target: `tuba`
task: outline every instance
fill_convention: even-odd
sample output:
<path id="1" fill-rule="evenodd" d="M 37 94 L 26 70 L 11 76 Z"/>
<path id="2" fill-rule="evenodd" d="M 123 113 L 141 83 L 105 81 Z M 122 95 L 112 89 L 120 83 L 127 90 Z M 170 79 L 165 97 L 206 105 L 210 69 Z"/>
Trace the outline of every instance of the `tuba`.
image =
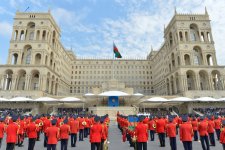
<path id="1" fill-rule="evenodd" d="M 88 125 L 87 124 L 86 121 L 83 121 L 82 124 L 84 126 Z"/>
<path id="2" fill-rule="evenodd" d="M 43 125 L 43 122 L 41 122 L 37 125 L 40 127 L 44 126 Z"/>
<path id="3" fill-rule="evenodd" d="M 64 125 L 64 122 L 60 122 L 60 126 Z"/>
<path id="4" fill-rule="evenodd" d="M 152 126 L 155 130 L 156 128 L 156 124 L 153 124 Z"/>

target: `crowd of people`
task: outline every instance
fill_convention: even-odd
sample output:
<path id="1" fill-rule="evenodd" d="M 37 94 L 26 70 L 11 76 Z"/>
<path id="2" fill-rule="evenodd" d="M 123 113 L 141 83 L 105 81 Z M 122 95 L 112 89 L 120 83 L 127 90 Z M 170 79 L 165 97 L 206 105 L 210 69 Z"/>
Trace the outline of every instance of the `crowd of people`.
<path id="1" fill-rule="evenodd" d="M 157 133 L 159 139 L 160 147 L 165 147 L 165 138 L 167 137 L 169 138 L 171 150 L 177 150 L 177 141 L 176 137 L 178 136 L 180 141 L 183 143 L 184 150 L 192 150 L 192 141 L 199 141 L 200 139 L 201 145 L 203 150 L 210 150 L 210 146 L 215 146 L 216 142 L 215 141 L 214 133 L 216 134 L 216 138 L 222 145 L 223 150 L 225 150 L 225 117 L 215 115 L 203 116 L 186 115 L 176 116 L 177 115 L 169 116 L 158 115 L 144 116 L 125 116 L 118 113 L 117 116 L 118 127 L 121 132 L 123 141 L 129 141 L 130 147 L 132 147 L 136 150 L 147 150 L 147 140 L 154 141 L 155 139 L 155 133 Z"/>
<path id="2" fill-rule="evenodd" d="M 67 150 L 68 144 L 69 146 L 68 139 L 70 138 L 71 143 L 70 144 L 71 147 L 76 147 L 77 139 L 79 139 L 79 141 L 83 141 L 84 139 L 89 137 L 89 140 L 91 144 L 91 150 L 102 150 L 107 146 L 108 132 L 108 126 L 110 121 L 108 115 L 101 116 L 93 115 L 72 115 L 74 114 L 66 115 L 48 115 L 50 114 L 32 116 L 32 115 L 25 116 L 19 115 L 13 112 L 2 115 L 0 118 L 0 150 L 3 140 L 4 136 L 6 136 L 6 150 L 14 150 L 16 146 L 23 147 L 24 138 L 28 138 L 28 150 L 34 150 L 35 144 L 38 141 L 40 141 L 40 134 L 44 134 L 44 141 L 43 146 L 49 150 L 55 150 L 59 140 L 61 144 L 61 150 Z"/>
<path id="3" fill-rule="evenodd" d="M 192 110 L 199 112 L 203 114 L 214 115 L 225 115 L 225 108 L 195 108 Z"/>

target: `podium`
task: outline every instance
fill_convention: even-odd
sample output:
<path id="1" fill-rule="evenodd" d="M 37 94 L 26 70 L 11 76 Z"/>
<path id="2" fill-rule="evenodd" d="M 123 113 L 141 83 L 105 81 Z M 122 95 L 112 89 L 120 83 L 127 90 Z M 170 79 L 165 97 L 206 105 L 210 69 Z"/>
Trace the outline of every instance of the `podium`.
<path id="1" fill-rule="evenodd" d="M 117 96 L 109 96 L 108 99 L 108 106 L 111 107 L 118 107 L 119 105 L 119 97 Z"/>

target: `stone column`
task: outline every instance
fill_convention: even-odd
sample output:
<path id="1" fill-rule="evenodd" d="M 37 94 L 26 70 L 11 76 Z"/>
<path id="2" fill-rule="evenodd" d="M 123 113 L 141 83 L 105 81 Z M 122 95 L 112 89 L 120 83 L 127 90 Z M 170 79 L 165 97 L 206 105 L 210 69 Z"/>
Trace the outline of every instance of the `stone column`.
<path id="1" fill-rule="evenodd" d="M 4 90 L 4 75 L 2 74 L 0 74 L 0 90 Z"/>
<path id="2" fill-rule="evenodd" d="M 30 84 L 30 81 L 31 75 L 28 75 L 27 73 L 26 77 L 25 88 L 25 90 L 29 90 L 30 85 L 29 87 Z"/>
<path id="3" fill-rule="evenodd" d="M 17 85 L 17 83 L 16 85 L 17 81 L 18 75 L 12 75 L 12 79 L 11 90 L 15 90 Z"/>
<path id="4" fill-rule="evenodd" d="M 187 91 L 188 90 L 187 79 L 185 75 L 181 75 L 181 79 L 182 87 L 181 87 L 183 92 Z"/>
<path id="5" fill-rule="evenodd" d="M 209 90 L 214 90 L 213 82 L 212 75 L 209 75 Z"/>
<path id="6" fill-rule="evenodd" d="M 174 89 L 174 94 L 177 94 L 178 90 L 177 91 L 176 79 L 175 77 L 173 81 Z"/>
<path id="7" fill-rule="evenodd" d="M 196 77 L 194 82 L 196 83 L 196 90 L 201 90 L 200 83 L 200 79 L 199 74 L 196 74 Z"/>
<path id="8" fill-rule="evenodd" d="M 48 93 L 51 93 L 52 82 L 52 78 L 49 78 L 49 88 L 48 86 L 49 90 L 48 88 Z"/>
<path id="9" fill-rule="evenodd" d="M 52 95 L 55 95 L 55 89 L 56 81 L 53 81 L 53 83 L 52 87 L 53 85 L 52 90 Z"/>
<path id="10" fill-rule="evenodd" d="M 42 75 L 42 79 L 41 82 L 42 82 L 40 86 L 42 91 L 46 91 L 47 81 L 47 76 L 46 75 Z"/>

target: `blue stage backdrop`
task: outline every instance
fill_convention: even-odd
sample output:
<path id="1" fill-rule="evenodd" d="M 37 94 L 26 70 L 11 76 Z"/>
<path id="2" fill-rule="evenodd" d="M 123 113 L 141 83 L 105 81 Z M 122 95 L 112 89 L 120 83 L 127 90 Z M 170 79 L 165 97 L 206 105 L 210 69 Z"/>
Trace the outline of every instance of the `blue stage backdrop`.
<path id="1" fill-rule="evenodd" d="M 119 105 L 119 97 L 117 96 L 109 96 L 108 99 L 108 106 L 111 107 L 118 107 Z"/>

